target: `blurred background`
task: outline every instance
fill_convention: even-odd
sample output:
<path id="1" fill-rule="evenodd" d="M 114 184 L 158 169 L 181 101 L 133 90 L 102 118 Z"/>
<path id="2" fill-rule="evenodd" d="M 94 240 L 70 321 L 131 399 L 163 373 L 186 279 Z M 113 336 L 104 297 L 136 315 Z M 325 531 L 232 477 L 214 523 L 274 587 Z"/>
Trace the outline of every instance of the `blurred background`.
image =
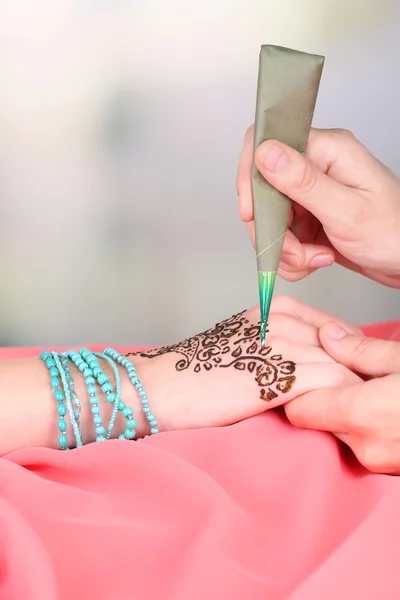
<path id="1" fill-rule="evenodd" d="M 257 283 L 254 253 L 238 216 L 235 183 L 237 161 L 246 127 L 253 121 L 259 48 L 262 43 L 275 43 L 327 56 L 314 123 L 318 127 L 349 127 L 381 160 L 400 175 L 399 106 L 400 3 L 395 0 L 169 0 L 2 0 L 0 8 L 0 345 L 42 345 L 100 343 L 151 345 L 177 341 L 257 302 Z M 400 317 L 399 292 L 383 288 L 335 266 L 297 284 L 278 283 L 278 290 L 359 323 Z"/>

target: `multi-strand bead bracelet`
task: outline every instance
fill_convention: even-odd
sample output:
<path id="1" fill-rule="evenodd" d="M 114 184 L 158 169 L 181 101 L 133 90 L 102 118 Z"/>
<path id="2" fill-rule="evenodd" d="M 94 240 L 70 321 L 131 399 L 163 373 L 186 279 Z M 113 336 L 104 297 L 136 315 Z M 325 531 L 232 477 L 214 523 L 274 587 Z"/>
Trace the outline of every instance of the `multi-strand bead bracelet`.
<path id="1" fill-rule="evenodd" d="M 79 352 L 71 351 L 60 353 L 45 350 L 40 355 L 40 359 L 44 361 L 49 371 L 53 397 L 57 403 L 58 425 L 59 435 L 58 442 L 60 449 L 65 450 L 69 449 L 66 417 L 69 416 L 75 440 L 75 447 L 81 447 L 84 442 L 82 436 L 80 425 L 81 404 L 75 390 L 75 386 L 70 367 L 70 362 L 75 365 L 85 379 L 96 436 L 96 442 L 109 440 L 119 411 L 125 419 L 126 430 L 118 438 L 133 441 L 136 437 L 136 422 L 133 409 L 122 400 L 119 366 L 125 368 L 130 381 L 135 388 L 140 399 L 141 409 L 149 424 L 150 429 L 149 434 L 153 435 L 159 432 L 157 420 L 150 409 L 146 392 L 139 378 L 132 362 L 112 348 L 107 348 L 101 353 L 95 352 L 82 348 Z M 104 395 L 107 402 L 113 405 L 113 410 L 107 429 L 101 416 L 100 401 L 100 395 Z M 102 368 L 98 359 L 102 359 L 110 365 L 115 377 L 115 388 Z"/>

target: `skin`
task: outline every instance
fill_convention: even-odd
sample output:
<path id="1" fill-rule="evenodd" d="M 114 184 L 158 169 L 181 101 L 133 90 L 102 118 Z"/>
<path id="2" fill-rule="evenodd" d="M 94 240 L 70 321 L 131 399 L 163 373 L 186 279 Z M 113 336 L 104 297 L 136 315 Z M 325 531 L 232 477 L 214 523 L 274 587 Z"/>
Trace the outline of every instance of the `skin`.
<path id="1" fill-rule="evenodd" d="M 266 180 L 294 201 L 290 224 L 284 243 L 279 275 L 289 281 L 297 281 L 321 267 L 329 266 L 335 261 L 345 267 L 391 287 L 400 288 L 400 187 L 400 180 L 371 154 L 350 132 L 342 130 L 313 130 L 310 135 L 306 158 L 284 144 L 271 140 L 260 145 L 255 154 L 256 166 Z M 247 224 L 250 236 L 254 242 L 253 206 L 251 188 L 251 169 L 253 149 L 253 126 L 247 132 L 239 162 L 237 180 L 240 216 Z"/>
<path id="2" fill-rule="evenodd" d="M 293 200 L 293 208 L 288 231 L 285 240 L 279 274 L 290 282 L 300 280 L 319 268 L 328 266 L 334 262 L 388 286 L 400 289 L 400 180 L 371 154 L 350 132 L 342 130 L 312 130 L 305 158 L 290 148 L 273 140 L 264 143 L 256 151 L 255 162 L 262 175 L 274 186 Z M 313 391 L 285 405 L 286 413 L 291 422 L 298 427 L 330 431 L 349 446 L 363 465 L 370 471 L 400 475 L 400 344 L 369 338 L 345 330 L 340 337 L 334 324 L 329 322 L 322 325 L 319 331 L 320 343 L 327 353 L 341 364 L 361 374 L 364 380 L 356 385 Z M 240 216 L 247 224 L 250 236 L 254 244 L 254 230 L 251 188 L 251 172 L 253 127 L 247 132 L 239 164 L 237 182 Z"/>
<path id="3" fill-rule="evenodd" d="M 324 387 L 355 385 L 360 381 L 359 377 L 330 357 L 322 347 L 318 335 L 318 328 L 332 316 L 287 298 L 276 298 L 272 307 L 267 342 L 271 351 L 263 353 L 257 340 L 259 308 L 254 308 L 229 321 L 193 338 L 199 341 L 199 346 L 190 364 L 180 350 L 181 344 L 171 346 L 165 351 L 159 351 L 130 356 L 147 392 L 152 411 L 156 416 L 161 431 L 228 425 L 294 399 L 299 396 Z M 58 448 L 57 416 L 50 386 L 48 370 L 42 361 L 35 359 L 0 363 L 0 410 L 2 433 L 0 440 L 0 455 L 26 447 L 39 446 Z M 76 392 L 82 403 L 81 423 L 85 442 L 94 441 L 92 418 L 82 375 L 72 366 Z M 147 431 L 146 423 L 140 412 L 139 400 L 123 369 L 121 369 L 122 400 L 134 409 L 137 420 L 137 436 L 142 437 Z M 204 368 L 208 360 L 202 353 L 213 347 L 210 359 L 221 358 L 221 362 L 214 363 L 210 369 Z M 115 438 L 125 430 L 124 420 L 119 413 L 114 432 Z M 107 424 L 113 406 L 101 402 L 102 416 Z M 359 330 L 339 319 L 334 321 L 358 334 Z M 105 362 L 101 367 L 114 381 L 109 368 Z M 176 368 L 183 359 L 187 368 Z M 205 340 L 212 341 L 214 345 L 204 347 Z M 238 363 L 246 363 L 246 368 L 237 368 Z M 249 368 L 250 362 L 257 362 L 253 370 Z M 72 441 L 72 431 L 68 430 L 68 436 Z M 274 393 L 268 398 L 270 388 Z"/>
<path id="4" fill-rule="evenodd" d="M 333 323 L 327 323 L 321 328 L 319 333 L 321 344 L 330 355 L 360 374 L 368 380 L 353 386 L 341 386 L 335 389 L 316 390 L 306 394 L 300 400 L 295 400 L 285 406 L 286 413 L 292 424 L 304 428 L 331 431 L 351 448 L 358 459 L 369 471 L 394 475 L 400 474 L 400 433 L 399 420 L 400 416 L 399 403 L 400 377 L 400 342 L 386 341 L 350 334 Z"/>

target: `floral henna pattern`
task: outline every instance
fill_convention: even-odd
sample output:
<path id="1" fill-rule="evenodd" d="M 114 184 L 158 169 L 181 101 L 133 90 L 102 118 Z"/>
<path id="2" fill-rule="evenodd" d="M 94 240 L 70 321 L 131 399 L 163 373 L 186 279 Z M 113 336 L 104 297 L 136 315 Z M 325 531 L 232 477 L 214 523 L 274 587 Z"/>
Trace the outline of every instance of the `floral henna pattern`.
<path id="1" fill-rule="evenodd" d="M 279 354 L 273 354 L 270 345 L 262 348 L 259 339 L 260 325 L 251 324 L 245 316 L 244 311 L 219 323 L 205 332 L 188 339 L 180 343 L 139 354 L 143 357 L 150 359 L 168 353 L 176 353 L 182 356 L 175 365 L 176 371 L 183 371 L 192 366 L 194 371 L 198 373 L 202 370 L 209 371 L 214 368 L 234 368 L 240 371 L 248 371 L 253 374 L 256 382 L 260 388 L 260 398 L 268 402 L 277 397 L 279 393 L 286 393 L 291 390 L 296 380 L 295 374 L 296 366 L 293 361 L 287 361 Z M 130 352 L 127 356 L 137 354 Z M 235 336 L 239 337 L 233 340 Z"/>

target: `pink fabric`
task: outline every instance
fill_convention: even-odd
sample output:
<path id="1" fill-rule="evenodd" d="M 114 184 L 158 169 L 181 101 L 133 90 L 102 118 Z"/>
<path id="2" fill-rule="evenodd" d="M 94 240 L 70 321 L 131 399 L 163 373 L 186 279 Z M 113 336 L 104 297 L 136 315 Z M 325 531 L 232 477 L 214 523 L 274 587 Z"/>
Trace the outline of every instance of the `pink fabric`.
<path id="1" fill-rule="evenodd" d="M 398 599 L 400 595 L 400 570 L 398 564 L 400 544 L 400 478 L 369 474 L 355 460 L 349 451 L 328 434 L 298 430 L 289 425 L 280 411 L 273 411 L 227 428 L 161 434 L 138 444 L 121 441 L 90 445 L 68 453 L 36 448 L 18 451 L 0 460 L 0 600 L 70 600 L 74 598 L 105 600 L 266 600 L 355 600 Z M 399 340 L 400 327 L 394 324 L 369 331 Z"/>

